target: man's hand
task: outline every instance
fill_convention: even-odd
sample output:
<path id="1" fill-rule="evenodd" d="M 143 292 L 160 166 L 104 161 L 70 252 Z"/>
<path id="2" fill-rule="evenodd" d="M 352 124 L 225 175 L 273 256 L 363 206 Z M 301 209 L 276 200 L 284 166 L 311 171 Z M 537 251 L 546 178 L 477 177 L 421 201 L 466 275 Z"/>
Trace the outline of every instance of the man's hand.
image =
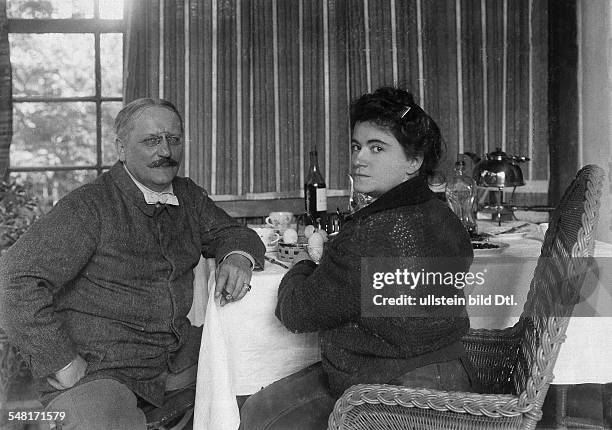
<path id="1" fill-rule="evenodd" d="M 64 390 L 73 387 L 78 381 L 84 377 L 87 366 L 87 362 L 78 354 L 73 361 L 65 368 L 61 369 L 52 376 L 47 378 L 48 383 L 58 390 Z"/>
<path id="2" fill-rule="evenodd" d="M 252 274 L 251 265 L 249 259 L 239 254 L 229 254 L 220 265 L 217 270 L 215 297 L 221 297 L 220 305 L 223 306 L 229 302 L 242 299 L 250 289 L 250 282 Z"/>

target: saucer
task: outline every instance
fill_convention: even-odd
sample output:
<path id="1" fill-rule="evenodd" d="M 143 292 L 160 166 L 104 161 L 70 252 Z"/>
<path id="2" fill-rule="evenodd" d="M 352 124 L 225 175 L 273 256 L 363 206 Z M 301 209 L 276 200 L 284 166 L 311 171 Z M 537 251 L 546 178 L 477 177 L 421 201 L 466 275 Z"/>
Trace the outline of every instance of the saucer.
<path id="1" fill-rule="evenodd" d="M 488 256 L 497 255 L 503 253 L 505 249 L 509 247 L 508 243 L 492 241 L 472 241 L 473 252 L 475 257 L 478 256 Z"/>
<path id="2" fill-rule="evenodd" d="M 489 239 L 490 241 L 494 241 L 496 242 L 509 240 L 507 241 L 518 240 L 525 238 L 527 232 L 514 232 L 512 233 L 503 233 L 495 235 L 491 235 Z"/>

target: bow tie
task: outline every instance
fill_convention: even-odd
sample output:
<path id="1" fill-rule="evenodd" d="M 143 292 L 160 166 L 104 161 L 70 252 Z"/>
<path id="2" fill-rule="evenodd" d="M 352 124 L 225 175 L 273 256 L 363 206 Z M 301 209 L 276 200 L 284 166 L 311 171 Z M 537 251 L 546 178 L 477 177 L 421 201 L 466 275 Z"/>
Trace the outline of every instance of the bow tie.
<path id="1" fill-rule="evenodd" d="M 147 204 L 166 204 L 171 205 L 178 206 L 179 204 L 178 200 L 175 194 L 168 192 L 158 193 L 152 192 L 144 193 L 145 200 Z"/>

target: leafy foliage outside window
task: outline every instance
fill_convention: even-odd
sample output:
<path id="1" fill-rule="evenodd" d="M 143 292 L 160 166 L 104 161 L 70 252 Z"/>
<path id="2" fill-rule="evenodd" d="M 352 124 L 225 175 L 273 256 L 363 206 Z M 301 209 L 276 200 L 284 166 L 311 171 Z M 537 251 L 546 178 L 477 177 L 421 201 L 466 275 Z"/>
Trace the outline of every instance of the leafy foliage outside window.
<path id="1" fill-rule="evenodd" d="M 33 183 L 33 191 L 47 209 L 71 190 L 93 179 L 114 163 L 116 158 L 112 132 L 113 120 L 122 105 L 123 34 L 115 29 L 100 29 L 99 18 L 122 18 L 123 0 L 54 0 L 44 1 L 8 0 L 9 36 L 13 74 L 13 136 L 10 155 L 12 180 Z M 75 19 L 79 19 L 67 33 L 42 33 L 36 28 L 57 19 Z M 10 26 L 13 18 L 21 19 Z M 99 57 L 99 70 L 95 67 Z"/>

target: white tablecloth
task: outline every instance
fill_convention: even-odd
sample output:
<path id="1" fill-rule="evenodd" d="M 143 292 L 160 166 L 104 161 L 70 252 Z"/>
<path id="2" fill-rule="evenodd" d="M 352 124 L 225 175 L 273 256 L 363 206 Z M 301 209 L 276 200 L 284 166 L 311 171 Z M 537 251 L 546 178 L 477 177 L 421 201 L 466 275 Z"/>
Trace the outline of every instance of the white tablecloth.
<path id="1" fill-rule="evenodd" d="M 208 293 L 214 290 L 214 260 L 202 260 L 196 269 L 194 291 L 194 305 L 189 319 L 197 326 L 205 321 L 199 360 L 196 393 L 196 406 L 194 414 L 194 428 L 215 430 L 236 429 L 240 423 L 235 396 L 252 394 L 271 383 L 300 370 L 320 360 L 317 333 L 295 334 L 290 332 L 279 322 L 274 313 L 277 301 L 277 290 L 286 269 L 266 262 L 264 272 L 254 272 L 251 280 L 252 290 L 240 301 L 229 304 L 221 308 Z"/>

